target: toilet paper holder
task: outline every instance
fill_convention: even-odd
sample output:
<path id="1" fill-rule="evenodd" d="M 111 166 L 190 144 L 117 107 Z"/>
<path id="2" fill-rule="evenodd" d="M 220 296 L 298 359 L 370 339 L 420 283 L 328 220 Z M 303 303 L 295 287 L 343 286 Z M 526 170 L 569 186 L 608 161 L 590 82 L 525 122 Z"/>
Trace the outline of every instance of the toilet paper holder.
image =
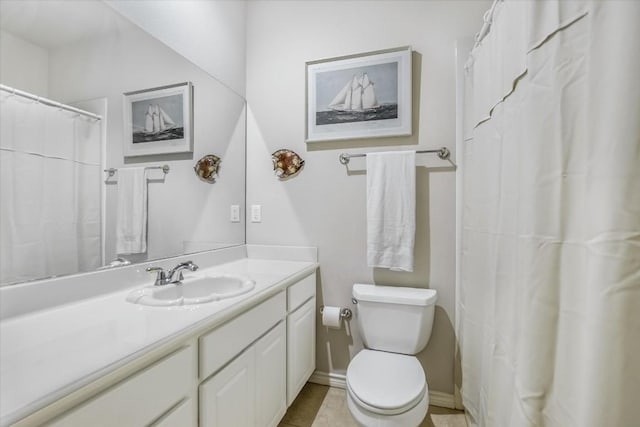
<path id="1" fill-rule="evenodd" d="M 342 308 L 340 312 L 340 317 L 345 320 L 350 320 L 352 317 L 352 310 L 348 308 Z M 320 308 L 320 312 L 322 315 L 324 308 L 324 306 L 321 306 Z"/>

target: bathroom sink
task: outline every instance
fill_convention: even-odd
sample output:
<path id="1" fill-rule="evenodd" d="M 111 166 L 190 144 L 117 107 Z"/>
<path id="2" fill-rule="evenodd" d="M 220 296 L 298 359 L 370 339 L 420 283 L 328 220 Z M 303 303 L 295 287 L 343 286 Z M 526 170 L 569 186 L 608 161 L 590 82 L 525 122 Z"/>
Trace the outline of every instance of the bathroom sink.
<path id="1" fill-rule="evenodd" d="M 127 296 L 127 301 L 139 304 L 153 306 L 177 306 L 207 303 L 237 296 L 251 291 L 255 286 L 255 282 L 247 277 L 235 275 L 225 274 L 223 275 L 201 275 L 191 276 L 179 283 L 160 286 L 149 286 L 135 290 Z"/>

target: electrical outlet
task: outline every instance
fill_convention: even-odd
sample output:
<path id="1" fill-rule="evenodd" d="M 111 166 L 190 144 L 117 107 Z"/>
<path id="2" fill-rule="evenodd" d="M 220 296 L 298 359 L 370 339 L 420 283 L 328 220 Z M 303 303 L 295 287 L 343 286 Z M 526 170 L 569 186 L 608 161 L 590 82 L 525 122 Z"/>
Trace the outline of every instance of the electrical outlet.
<path id="1" fill-rule="evenodd" d="M 251 222 L 257 223 L 261 222 L 261 205 L 251 205 Z"/>
<path id="2" fill-rule="evenodd" d="M 231 205 L 230 208 L 230 221 L 235 223 L 240 222 L 240 206 L 238 205 Z"/>

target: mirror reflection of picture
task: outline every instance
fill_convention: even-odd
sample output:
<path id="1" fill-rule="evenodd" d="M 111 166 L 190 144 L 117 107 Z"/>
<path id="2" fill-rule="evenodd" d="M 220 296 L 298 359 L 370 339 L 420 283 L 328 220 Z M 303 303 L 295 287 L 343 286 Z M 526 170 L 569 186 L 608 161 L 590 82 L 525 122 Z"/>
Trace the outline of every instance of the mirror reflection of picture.
<path id="1" fill-rule="evenodd" d="M 173 95 L 153 99 L 137 101 L 132 103 L 132 140 L 133 144 L 184 138 L 183 101 L 183 95 Z"/>
<path id="2" fill-rule="evenodd" d="M 141 156 L 159 154 L 193 152 L 192 129 L 193 125 L 192 116 L 192 95 L 193 87 L 190 82 L 177 84 L 125 93 L 124 100 L 125 129 L 124 152 L 125 157 Z"/>

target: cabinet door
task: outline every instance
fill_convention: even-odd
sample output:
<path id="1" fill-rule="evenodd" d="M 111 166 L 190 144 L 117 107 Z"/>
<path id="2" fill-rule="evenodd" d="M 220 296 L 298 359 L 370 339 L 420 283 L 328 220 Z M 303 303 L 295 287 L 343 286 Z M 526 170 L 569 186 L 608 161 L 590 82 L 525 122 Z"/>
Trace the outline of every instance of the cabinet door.
<path id="1" fill-rule="evenodd" d="M 285 322 L 283 320 L 255 344 L 256 360 L 256 426 L 265 427 L 275 427 L 286 412 L 286 331 Z"/>
<path id="2" fill-rule="evenodd" d="M 255 346 L 251 346 L 213 377 L 202 384 L 199 389 L 199 398 L 200 426 L 215 427 L 255 427 Z"/>
<path id="3" fill-rule="evenodd" d="M 287 321 L 287 405 L 289 407 L 315 369 L 315 321 L 316 317 L 315 308 L 315 296 L 288 316 Z"/>

